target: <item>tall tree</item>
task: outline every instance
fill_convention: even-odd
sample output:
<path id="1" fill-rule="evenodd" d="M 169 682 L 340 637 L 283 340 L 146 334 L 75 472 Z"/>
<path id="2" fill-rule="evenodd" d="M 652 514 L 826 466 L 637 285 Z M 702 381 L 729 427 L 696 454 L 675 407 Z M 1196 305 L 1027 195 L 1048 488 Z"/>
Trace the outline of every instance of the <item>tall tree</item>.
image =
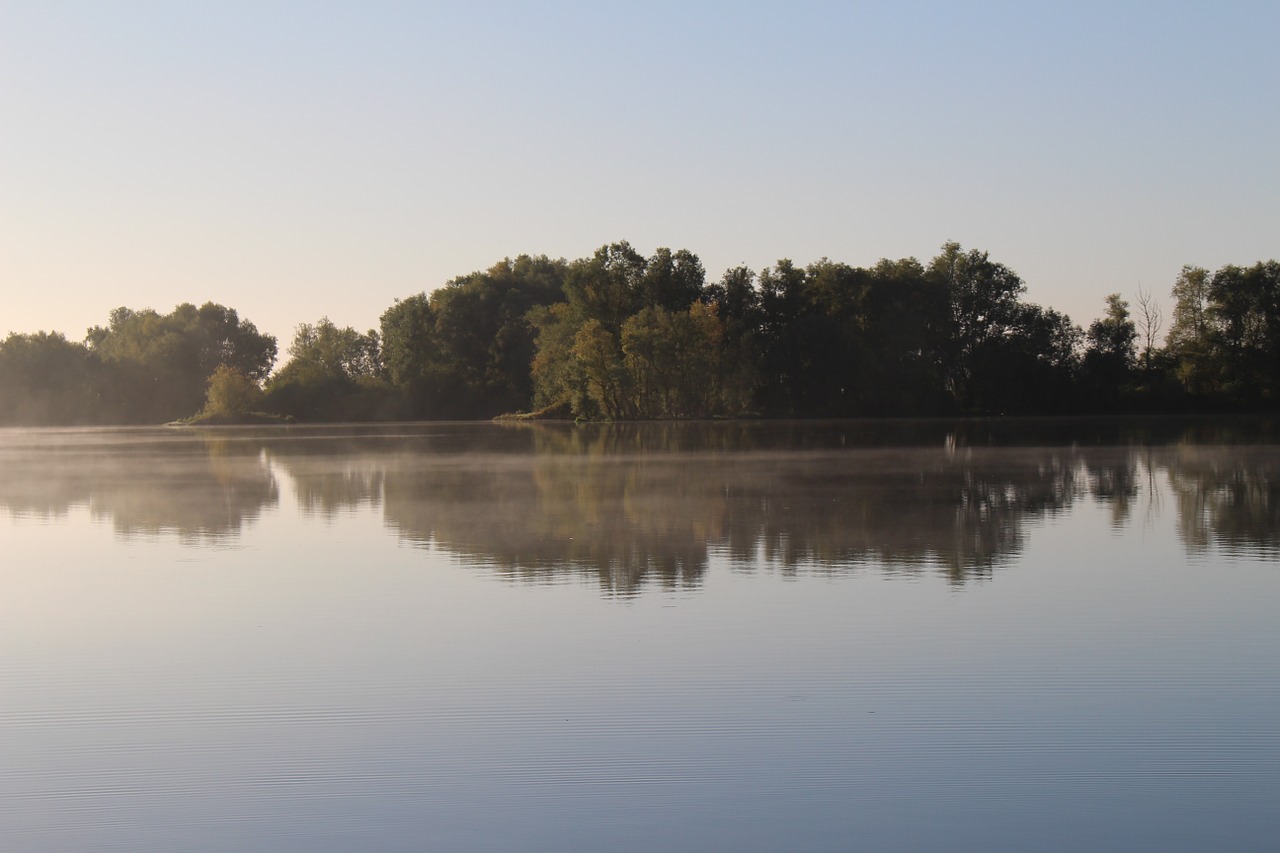
<path id="1" fill-rule="evenodd" d="M 958 404 L 965 409 L 973 408 L 972 393 L 976 355 L 994 340 L 1004 336 L 1017 324 L 1020 297 L 1025 291 L 1025 284 L 1011 269 L 990 259 L 988 253 L 975 250 L 963 251 L 959 243 L 948 242 L 930 264 L 929 273 L 939 287 L 948 294 L 950 306 L 950 327 L 943 365 L 948 389 Z"/>
<path id="2" fill-rule="evenodd" d="M 1088 330 L 1083 366 L 1087 407 L 1097 409 L 1113 409 L 1129 391 L 1136 360 L 1137 329 L 1129 313 L 1129 305 L 1118 292 L 1106 296 L 1107 310 L 1105 316 L 1092 322 Z"/>
<path id="3" fill-rule="evenodd" d="M 804 416 L 809 396 L 802 386 L 806 374 L 813 367 L 813 355 L 808 346 L 814 341 L 807 333 L 830 334 L 830 330 L 801 329 L 801 318 L 813 311 L 807 292 L 807 272 L 789 259 L 780 259 L 773 267 L 762 270 L 759 276 L 760 302 L 760 321 L 759 334 L 762 352 L 762 380 L 759 397 L 762 410 L 769 413 L 796 416 Z"/>
<path id="4" fill-rule="evenodd" d="M 1177 374 L 1186 390 L 1194 394 L 1202 394 L 1215 391 L 1219 385 L 1212 356 L 1214 345 L 1211 334 L 1210 299 L 1210 272 L 1204 268 L 1188 265 L 1183 267 L 1172 289 L 1174 304 L 1172 322 L 1167 339 L 1167 347 L 1177 362 Z"/>
<path id="5" fill-rule="evenodd" d="M 1158 347 L 1158 337 L 1163 325 L 1163 314 L 1158 302 L 1149 291 L 1140 287 L 1137 296 L 1137 309 L 1136 324 L 1141 343 L 1141 358 L 1143 371 L 1149 374 L 1152 370 L 1152 362 Z"/>
<path id="6" fill-rule="evenodd" d="M 1223 381 L 1223 392 L 1237 405 L 1257 401 L 1271 406 L 1280 401 L 1280 262 L 1272 260 L 1247 267 L 1228 265 L 1215 272 L 1209 286 L 1211 333 Z"/>

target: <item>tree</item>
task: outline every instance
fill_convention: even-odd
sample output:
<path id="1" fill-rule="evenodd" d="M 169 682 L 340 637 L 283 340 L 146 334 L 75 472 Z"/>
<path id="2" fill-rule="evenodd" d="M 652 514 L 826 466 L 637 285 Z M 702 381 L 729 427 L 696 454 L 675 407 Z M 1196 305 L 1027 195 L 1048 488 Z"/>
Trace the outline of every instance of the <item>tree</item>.
<path id="1" fill-rule="evenodd" d="M 10 333 L 0 344 L 0 424 L 17 425 L 55 425 L 111 422 L 115 413 L 104 405 L 101 394 L 106 377 L 106 369 L 99 359 L 82 344 L 70 342 L 60 333 L 42 332 L 32 334 Z"/>
<path id="2" fill-rule="evenodd" d="M 813 365 L 809 345 L 816 341 L 816 337 L 808 333 L 830 334 L 830 330 L 801 330 L 800 319 L 810 312 L 806 270 L 796 265 L 789 259 L 780 259 L 773 267 L 762 270 L 759 276 L 760 302 L 759 338 L 761 343 L 762 380 L 759 396 L 763 411 L 791 416 L 805 416 L 809 396 L 801 385 Z"/>
<path id="3" fill-rule="evenodd" d="M 623 326 L 621 344 L 628 387 L 634 389 L 633 408 L 637 416 L 647 418 L 688 418 L 707 417 L 724 410 L 721 394 L 721 345 L 723 329 L 712 307 L 702 303 L 695 303 L 684 311 L 672 311 L 660 306 L 649 306 L 629 318 Z"/>
<path id="4" fill-rule="evenodd" d="M 397 301 L 381 315 L 380 319 L 383 363 L 392 382 L 397 386 L 406 387 L 422 382 L 429 366 L 437 360 L 434 336 L 435 311 L 427 294 L 422 293 Z"/>
<path id="5" fill-rule="evenodd" d="M 1213 343 L 1210 332 L 1209 295 L 1210 273 L 1204 268 L 1187 265 L 1183 267 L 1172 289 L 1172 295 L 1175 301 L 1167 343 L 1168 349 L 1177 362 L 1176 373 L 1186 390 L 1194 394 L 1204 394 L 1216 390 L 1219 384 L 1212 358 Z"/>
<path id="6" fill-rule="evenodd" d="M 719 328 L 714 312 L 704 304 L 710 294 L 705 285 L 705 273 L 697 256 L 686 250 L 659 249 L 647 260 L 626 241 L 602 246 L 590 257 L 569 263 L 564 280 L 564 303 L 531 311 L 528 318 L 536 331 L 536 351 L 531 362 L 537 407 L 567 406 L 577 417 L 612 419 L 661 416 L 654 412 L 673 412 L 702 407 L 685 395 L 686 387 L 671 388 L 669 383 L 684 375 L 672 364 L 671 353 L 681 335 L 697 337 L 692 328 L 706 328 L 708 322 Z M 713 336 L 717 350 L 721 337 Z M 693 358 L 693 349 L 683 354 Z"/>
<path id="7" fill-rule="evenodd" d="M 291 358 L 272 380 L 280 382 L 328 378 L 345 378 L 353 381 L 361 377 L 374 377 L 382 372 L 378 332 L 371 330 L 363 334 L 350 327 L 338 327 L 326 316 L 314 324 L 299 323 L 289 351 Z"/>
<path id="8" fill-rule="evenodd" d="M 590 417 L 594 414 L 596 405 L 589 394 L 586 375 L 574 352 L 575 337 L 581 324 L 580 318 L 569 303 L 560 303 L 550 306 L 541 306 L 530 311 L 528 317 L 536 332 L 536 351 L 531 363 L 531 373 L 534 384 L 533 408 L 540 410 L 567 408 L 577 416 Z"/>
<path id="9" fill-rule="evenodd" d="M 508 258 L 486 270 L 454 279 L 428 296 L 424 293 L 396 303 L 382 315 L 383 355 L 391 382 L 409 398 L 411 411 L 418 417 L 485 417 L 528 408 L 535 393 L 529 367 L 534 355 L 536 330 L 529 317 L 532 310 L 564 300 L 565 261 L 522 255 L 513 260 Z"/>
<path id="10" fill-rule="evenodd" d="M 630 375 L 626 371 L 617 337 L 598 319 L 591 318 L 580 326 L 574 336 L 571 356 L 581 367 L 589 400 L 595 405 L 595 410 L 579 413 L 590 416 L 600 416 L 612 420 L 636 417 L 639 413 L 634 401 Z"/>
<path id="11" fill-rule="evenodd" d="M 1080 362 L 1079 349 L 1083 333 L 1068 317 L 1051 309 L 1025 303 L 1019 305 L 1005 335 L 986 339 L 973 354 L 971 383 L 969 388 L 970 404 L 973 409 L 995 415 L 1018 415 L 1068 412 L 1075 403 L 1074 387 Z"/>
<path id="12" fill-rule="evenodd" d="M 209 380 L 205 406 L 201 415 L 214 418 L 233 420 L 260 409 L 264 399 L 263 391 L 257 382 L 237 369 L 223 363 L 217 367 Z"/>
<path id="13" fill-rule="evenodd" d="M 1159 305 L 1150 292 L 1144 290 L 1140 286 L 1137 297 L 1137 327 L 1142 343 L 1142 350 L 1141 355 L 1144 373 L 1150 374 L 1152 367 L 1152 359 L 1157 343 L 1157 339 L 1163 323 L 1163 316 Z"/>
<path id="14" fill-rule="evenodd" d="M 643 283 L 648 261 L 625 241 L 600 247 L 591 258 L 577 260 L 570 264 L 564 282 L 564 296 L 575 312 L 585 321 L 594 319 L 600 322 L 606 331 L 617 334 L 626 318 L 642 307 Z"/>
<path id="15" fill-rule="evenodd" d="M 669 248 L 658 248 L 646 263 L 640 282 L 639 305 L 646 307 L 652 306 L 675 312 L 684 311 L 704 297 L 705 283 L 705 271 L 698 257 L 686 249 L 681 249 L 673 253 Z"/>
<path id="16" fill-rule="evenodd" d="M 1222 392 L 1236 404 L 1247 404 L 1265 400 L 1272 404 L 1280 399 L 1280 262 L 1272 260 L 1247 267 L 1227 265 L 1215 272 L 1209 284 L 1209 310 L 1210 340 L 1219 369 Z"/>
<path id="17" fill-rule="evenodd" d="M 988 253 L 974 250 L 965 253 L 957 242 L 947 242 L 930 264 L 928 272 L 938 287 L 947 294 L 950 307 L 950 327 L 943 359 L 943 367 L 948 390 L 962 408 L 972 408 L 971 388 L 976 354 L 992 341 L 1008 334 L 1017 321 L 1020 297 L 1026 288 L 1021 279 L 1008 267 L 990 260 Z"/>
<path id="18" fill-rule="evenodd" d="M 1089 404 L 1095 408 L 1114 408 L 1128 392 L 1136 359 L 1137 330 L 1128 310 L 1129 305 L 1118 292 L 1106 296 L 1107 312 L 1104 317 L 1094 321 L 1088 329 L 1083 366 L 1085 391 L 1089 396 Z"/>
<path id="19" fill-rule="evenodd" d="M 300 419 L 318 421 L 357 421 L 385 419 L 399 413 L 390 398 L 390 387 L 384 383 L 378 332 L 371 330 L 361 334 L 351 327 L 338 327 L 325 316 L 315 324 L 303 323 L 298 326 L 290 350 L 291 359 L 266 382 L 267 406 L 277 413 Z"/>
<path id="20" fill-rule="evenodd" d="M 189 303 L 181 304 L 164 316 L 149 308 L 137 311 L 122 307 L 111 311 L 108 327 L 94 326 L 85 337 L 91 351 L 105 362 L 115 366 L 117 383 L 111 391 L 121 412 L 128 412 L 130 421 L 167 421 L 190 414 L 202 406 L 209 376 L 222 364 L 231 367 L 258 382 L 268 374 L 277 354 L 275 337 L 259 333 L 252 323 L 240 320 L 236 311 L 209 301 L 198 308 Z"/>
<path id="21" fill-rule="evenodd" d="M 939 278 L 931 274 L 914 258 L 895 260 L 883 259 L 867 271 L 866 286 L 859 309 L 859 325 L 864 353 L 860 368 L 860 397 L 864 413 L 875 415 L 906 415 L 937 414 L 951 409 L 943 370 L 951 326 L 950 293 Z"/>
<path id="22" fill-rule="evenodd" d="M 1187 392 L 1238 405 L 1254 405 L 1265 400 L 1270 406 L 1280 399 L 1280 262 L 1272 260 L 1245 267 L 1226 265 L 1211 275 L 1205 269 L 1191 266 L 1184 267 L 1172 291 L 1176 300 L 1168 345 L 1171 356 L 1176 360 L 1178 376 Z"/>
<path id="23" fill-rule="evenodd" d="M 721 327 L 720 364 L 720 391 L 724 412 L 728 414 L 741 414 L 753 410 L 761 377 L 761 327 L 760 295 L 756 285 L 756 274 L 744 265 L 726 270 L 719 281 L 708 286 L 704 292 L 705 303 L 713 308 Z"/>

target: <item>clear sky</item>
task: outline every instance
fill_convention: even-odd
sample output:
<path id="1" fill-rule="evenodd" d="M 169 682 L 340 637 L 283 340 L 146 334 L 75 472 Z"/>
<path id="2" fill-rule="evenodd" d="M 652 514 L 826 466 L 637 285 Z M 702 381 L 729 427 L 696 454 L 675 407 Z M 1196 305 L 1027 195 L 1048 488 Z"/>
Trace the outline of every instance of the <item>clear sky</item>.
<path id="1" fill-rule="evenodd" d="M 57 330 L 76 340 L 118 305 L 167 311 L 180 302 L 220 301 L 281 340 L 282 357 L 296 324 L 321 318 L 367 330 L 394 301 L 524 252 L 574 259 L 623 238 L 647 255 L 661 245 L 699 253 L 712 279 L 741 262 L 758 269 L 786 256 L 803 265 L 825 256 L 859 266 L 910 255 L 927 262 L 947 239 L 988 251 L 1029 283 L 1028 298 L 1088 324 L 1110 292 L 1154 291 L 1168 314 L 1170 288 L 1183 263 L 1211 267 L 1280 257 L 1280 2 L 694 2 L 362 2 L 0 0 L 0 333 Z"/>

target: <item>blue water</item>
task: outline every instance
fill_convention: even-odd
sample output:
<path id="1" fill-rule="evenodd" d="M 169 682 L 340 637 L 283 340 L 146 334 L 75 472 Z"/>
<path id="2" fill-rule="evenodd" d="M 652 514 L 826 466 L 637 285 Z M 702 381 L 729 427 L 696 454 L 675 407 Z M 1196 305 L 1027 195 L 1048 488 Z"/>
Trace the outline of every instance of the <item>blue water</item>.
<path id="1" fill-rule="evenodd" d="M 678 850 L 1272 850 L 1280 833 L 1280 681 L 1275 674 L 1280 627 L 1280 450 L 1262 430 L 1080 425 L 736 425 L 628 428 L 427 424 L 392 428 L 0 431 L 0 848 L 13 851 Z"/>

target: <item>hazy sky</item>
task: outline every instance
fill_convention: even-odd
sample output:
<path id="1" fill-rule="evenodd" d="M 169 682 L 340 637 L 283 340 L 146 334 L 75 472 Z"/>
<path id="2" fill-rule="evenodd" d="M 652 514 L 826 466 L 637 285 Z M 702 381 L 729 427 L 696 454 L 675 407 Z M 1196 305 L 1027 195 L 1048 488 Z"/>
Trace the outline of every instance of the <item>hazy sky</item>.
<path id="1" fill-rule="evenodd" d="M 575 259 L 623 238 L 647 255 L 661 245 L 699 253 L 712 279 L 739 262 L 758 269 L 786 256 L 803 265 L 824 256 L 859 266 L 910 255 L 927 262 L 948 239 L 988 251 L 1027 280 L 1030 300 L 1062 310 L 1083 325 L 1102 311 L 1105 294 L 1148 288 L 1169 307 L 1168 292 L 1183 263 L 1211 267 L 1280 257 L 1280 2 L 931 3 L 585 2 L 147 2 L 0 0 L 0 331 L 58 330 L 77 340 L 118 305 L 169 311 L 179 302 L 219 301 L 281 339 L 282 356 L 296 324 L 322 317 L 367 330 L 394 301 L 523 252 Z"/>

